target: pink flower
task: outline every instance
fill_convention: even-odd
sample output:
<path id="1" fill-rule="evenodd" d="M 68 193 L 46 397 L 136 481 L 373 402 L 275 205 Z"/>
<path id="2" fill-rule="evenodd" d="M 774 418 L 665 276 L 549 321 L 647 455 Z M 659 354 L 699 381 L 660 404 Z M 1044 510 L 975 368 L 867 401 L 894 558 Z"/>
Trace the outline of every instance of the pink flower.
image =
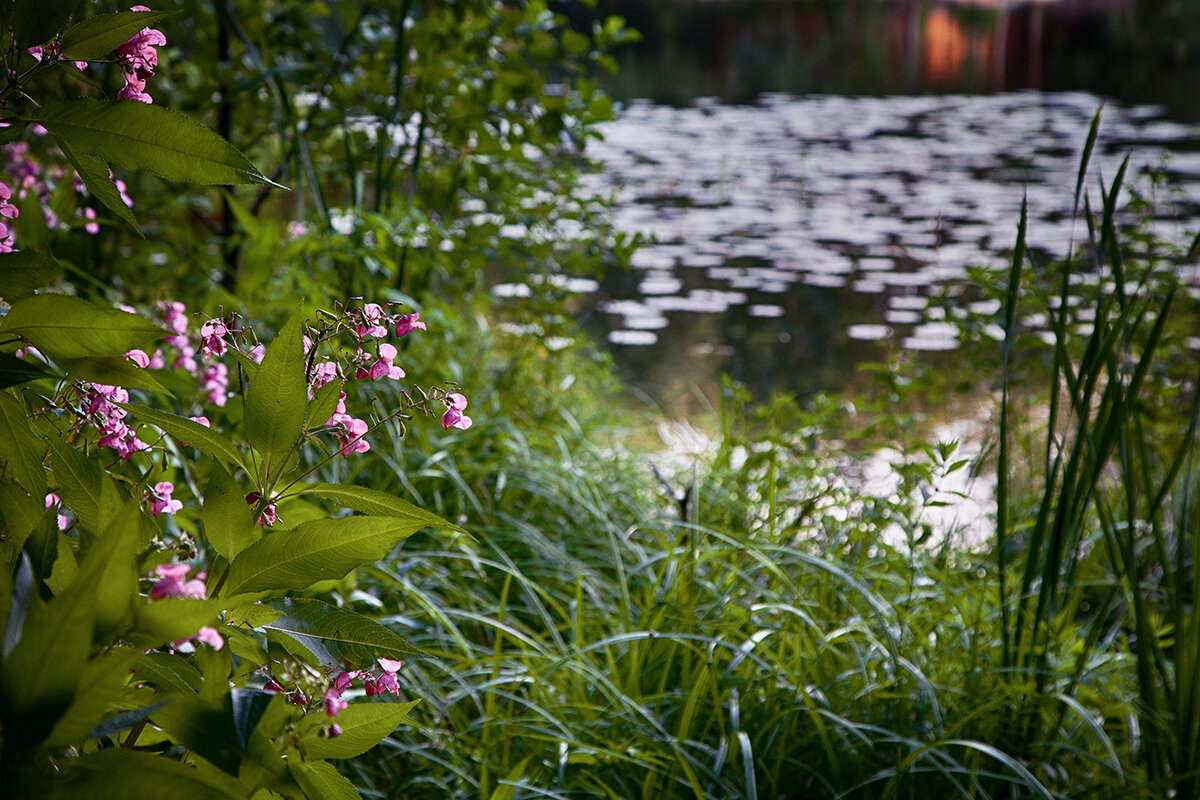
<path id="1" fill-rule="evenodd" d="M 395 331 L 395 335 L 400 338 L 416 329 L 426 330 L 426 324 L 419 321 L 420 313 L 413 313 L 412 315 L 400 315 Z"/>
<path id="2" fill-rule="evenodd" d="M 264 690 L 274 692 L 283 692 L 283 687 L 272 678 L 265 683 L 263 687 Z"/>
<path id="3" fill-rule="evenodd" d="M 402 661 L 381 658 L 377 661 L 383 672 L 376 678 L 369 679 L 365 683 L 366 696 L 373 696 L 387 692 L 395 695 L 399 695 L 399 687 L 396 675 L 402 665 Z"/>
<path id="4" fill-rule="evenodd" d="M 304 236 L 307 232 L 307 226 L 302 222 L 292 220 L 287 226 L 287 238 L 290 240 L 294 240 Z"/>
<path id="5" fill-rule="evenodd" d="M 364 304 L 362 313 L 365 324 L 356 326 L 356 334 L 360 339 L 369 338 L 381 338 L 387 335 L 387 329 L 381 323 L 385 314 L 384 310 L 380 305 L 373 303 Z"/>
<path id="6" fill-rule="evenodd" d="M 341 423 L 345 429 L 339 439 L 340 443 L 339 453 L 344 456 L 348 456 L 354 453 L 370 451 L 370 443 L 363 439 L 369 428 L 368 424 L 363 420 L 350 417 Z"/>
<path id="7" fill-rule="evenodd" d="M 222 338 L 229 332 L 221 319 L 206 321 L 201 327 L 200 334 L 202 338 L 202 349 L 204 354 L 220 358 L 226 351 L 226 346 Z"/>
<path id="8" fill-rule="evenodd" d="M 335 738 L 342 735 L 344 731 L 341 726 L 336 723 L 331 723 L 328 729 L 328 738 Z"/>
<path id="9" fill-rule="evenodd" d="M 208 394 L 207 398 L 210 403 L 222 407 L 226 406 L 228 385 L 228 369 L 225 364 L 219 362 L 207 366 L 203 372 L 202 387 Z"/>
<path id="10" fill-rule="evenodd" d="M 318 389 L 336 378 L 337 374 L 337 364 L 333 361 L 325 361 L 315 365 L 312 374 L 312 385 L 314 389 Z"/>
<path id="11" fill-rule="evenodd" d="M 206 596 L 206 587 L 200 575 L 190 580 L 184 580 L 191 568 L 188 564 L 163 564 L 155 567 L 155 573 L 161 579 L 151 588 L 150 599 L 160 599 L 166 597 L 172 597 L 202 599 Z"/>
<path id="12" fill-rule="evenodd" d="M 14 238 L 13 233 L 7 221 L 19 217 L 19 211 L 16 206 L 10 203 L 11 189 L 7 184 L 0 182 L 0 253 L 14 252 Z"/>
<path id="13" fill-rule="evenodd" d="M 163 303 L 164 314 L 163 319 L 165 326 L 170 330 L 177 334 L 186 334 L 188 327 L 188 320 L 186 314 L 186 308 L 183 303 L 174 301 L 168 301 Z"/>
<path id="14" fill-rule="evenodd" d="M 465 430 L 472 426 L 472 421 L 470 417 L 462 413 L 468 403 L 467 399 L 461 393 L 452 393 L 445 396 L 443 400 L 448 407 L 441 419 L 442 426 L 447 429 L 454 427 Z"/>
<path id="15" fill-rule="evenodd" d="M 325 711 L 328 717 L 336 717 L 340 711 L 348 707 L 348 703 L 341 699 L 340 695 L 336 690 L 331 688 L 324 694 L 324 703 Z"/>
<path id="16" fill-rule="evenodd" d="M 150 357 L 143 351 L 139 349 L 135 349 L 126 353 L 125 357 L 134 363 L 140 368 L 145 369 L 150 366 Z"/>
<path id="17" fill-rule="evenodd" d="M 131 77 L 142 82 L 152 76 L 158 63 L 158 55 L 155 47 L 166 45 L 166 38 L 159 30 L 144 28 L 115 50 L 117 62 L 127 74 L 127 82 Z M 150 11 L 145 6 L 136 6 L 131 9 L 137 11 Z"/>
<path id="18" fill-rule="evenodd" d="M 249 352 L 249 357 L 256 363 L 262 364 L 261 363 L 265 355 L 265 344 L 260 342 L 251 348 Z"/>
<path id="19" fill-rule="evenodd" d="M 88 221 L 83 225 L 86 232 L 93 235 L 98 234 L 100 230 L 99 224 L 95 221 L 97 217 L 96 211 L 90 207 L 84 207 L 76 214 Z"/>
<path id="20" fill-rule="evenodd" d="M 147 499 L 151 499 L 150 511 L 153 516 L 157 516 L 163 513 L 174 514 L 182 509 L 182 501 L 172 499 L 173 483 L 164 481 L 155 484 L 152 490 L 147 490 Z"/>
<path id="21" fill-rule="evenodd" d="M 361 380 L 365 379 L 376 380 L 383 377 L 395 379 L 403 378 L 405 374 L 401 368 L 392 363 L 398 352 L 394 346 L 383 342 L 379 347 L 379 357 L 369 368 L 359 367 L 356 373 L 356 378 Z"/>
<path id="22" fill-rule="evenodd" d="M 276 506 L 275 502 L 271 502 L 263 508 L 256 523 L 261 527 L 265 527 L 274 524 L 277 518 Z M 263 496 L 258 492 L 251 492 L 245 496 L 246 503 L 252 507 L 259 503 Z M 271 496 L 273 501 L 280 495 L 276 492 Z"/>
<path id="23" fill-rule="evenodd" d="M 356 671 L 350 672 L 343 671 L 337 675 L 334 681 L 333 688 L 339 695 L 352 686 L 352 681 L 360 676 L 360 673 Z"/>
<path id="24" fill-rule="evenodd" d="M 223 646 L 224 642 L 218 631 L 214 628 L 210 626 L 202 626 L 197 633 L 187 639 L 175 641 L 175 645 L 179 645 L 185 642 L 191 641 L 202 642 L 211 646 L 215 650 L 221 650 Z"/>
<path id="25" fill-rule="evenodd" d="M 53 506 L 57 505 L 61 510 L 61 498 L 53 493 L 47 493 L 45 500 L 45 507 L 47 511 Z M 68 523 L 66 516 L 60 512 L 57 515 L 57 526 L 59 530 L 66 530 Z"/>

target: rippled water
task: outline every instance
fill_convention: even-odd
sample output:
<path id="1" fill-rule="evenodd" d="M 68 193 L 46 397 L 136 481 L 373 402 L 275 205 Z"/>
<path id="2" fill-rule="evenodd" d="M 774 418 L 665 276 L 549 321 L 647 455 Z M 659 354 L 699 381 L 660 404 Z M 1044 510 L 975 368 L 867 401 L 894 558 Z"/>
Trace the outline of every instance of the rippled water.
<path id="1" fill-rule="evenodd" d="M 1024 92 L 990 95 L 864 97 L 767 95 L 754 105 L 727 105 L 701 101 L 685 109 L 635 101 L 602 130 L 606 138 L 588 149 L 605 167 L 595 180 L 615 197 L 617 227 L 654 238 L 634 256 L 631 272 L 611 275 L 591 298 L 595 311 L 587 323 L 610 343 L 630 379 L 671 411 L 686 413 L 713 396 L 719 371 L 729 371 L 763 395 L 774 388 L 805 392 L 843 389 L 854 381 L 853 366 L 895 345 L 915 350 L 953 350 L 960 333 L 928 300 L 948 283 L 965 281 L 968 266 L 1002 267 L 1012 246 L 1023 196 L 1029 202 L 1029 242 L 1044 252 L 1060 254 L 1084 232 L 1070 216 L 1079 155 L 1100 98 L 1087 93 Z M 1157 108 L 1108 105 L 1091 165 L 1090 192 L 1097 197 L 1097 178 L 1111 179 L 1123 157 L 1130 155 L 1130 174 L 1163 169 L 1177 189 L 1160 207 L 1162 236 L 1181 242 L 1200 220 L 1200 126 L 1170 122 Z"/>

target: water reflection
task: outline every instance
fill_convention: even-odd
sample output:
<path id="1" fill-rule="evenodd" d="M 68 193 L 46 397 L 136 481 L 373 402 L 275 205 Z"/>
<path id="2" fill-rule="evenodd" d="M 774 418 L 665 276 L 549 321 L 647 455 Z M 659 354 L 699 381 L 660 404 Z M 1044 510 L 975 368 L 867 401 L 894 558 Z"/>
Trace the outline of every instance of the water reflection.
<path id="1" fill-rule="evenodd" d="M 944 285 L 964 281 L 969 265 L 1002 267 L 1013 241 L 1022 197 L 1030 207 L 1029 240 L 1050 253 L 1063 253 L 1073 237 L 1082 236 L 1070 216 L 1079 149 L 1100 99 L 1091 94 L 1022 92 L 982 96 L 842 97 L 768 95 L 750 107 L 705 102 L 686 109 L 635 101 L 607 128 L 593 154 L 606 166 L 598 188 L 615 192 L 617 227 L 654 236 L 657 241 L 635 254 L 632 272 L 609 275 L 596 298 L 592 328 L 611 343 L 632 380 L 678 415 L 703 409 L 697 393 L 713 397 L 719 370 L 727 370 L 763 394 L 776 387 L 804 393 L 850 386 L 854 363 L 879 358 L 881 344 L 930 351 L 954 349 L 959 330 L 929 298 Z M 1165 169 L 1183 192 L 1163 207 L 1163 233 L 1182 241 L 1200 214 L 1200 126 L 1170 122 L 1157 107 L 1108 107 L 1092 164 L 1093 176 L 1112 176 L 1124 155 L 1131 155 L 1130 172 Z"/>

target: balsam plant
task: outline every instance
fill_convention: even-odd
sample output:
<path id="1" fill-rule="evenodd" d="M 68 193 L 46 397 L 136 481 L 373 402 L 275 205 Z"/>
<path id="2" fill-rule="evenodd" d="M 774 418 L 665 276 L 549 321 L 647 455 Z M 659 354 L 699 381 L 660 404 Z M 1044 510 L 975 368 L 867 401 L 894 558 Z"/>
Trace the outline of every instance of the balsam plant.
<path id="1" fill-rule="evenodd" d="M 30 215 L 3 203 L 5 253 L 0 256 L 0 387 L 0 793 L 15 797 L 141 797 L 181 791 L 192 797 L 353 798 L 358 792 L 325 760 L 362 754 L 405 721 L 414 703 L 388 702 L 404 659 L 420 654 L 389 628 L 313 596 L 316 590 L 383 556 L 422 527 L 456 528 L 436 516 L 383 492 L 319 480 L 323 464 L 367 450 L 372 429 L 438 408 L 444 427 L 469 427 L 465 397 L 447 387 L 401 392 L 399 407 L 351 416 L 344 384 L 401 378 L 397 348 L 383 339 L 423 328 L 419 318 L 371 303 L 339 306 L 308 321 L 301 308 L 267 341 L 233 316 L 193 321 L 179 302 L 162 304 L 162 326 L 134 311 L 48 290 L 65 266 L 46 248 L 45 213 Z M 74 18 L 84 4 L 19 2 L 3 9 L 7 83 L 0 92 L 4 136 L 9 142 L 28 132 L 49 137 L 91 195 L 121 219 L 137 224 L 109 167 L 148 170 L 168 179 L 214 184 L 271 182 L 225 140 L 190 119 L 150 104 L 144 90 L 163 34 L 146 26 L 167 16 L 145 10 Z M 117 99 L 33 100 L 34 87 L 56 70 L 64 80 L 82 80 L 87 61 L 116 63 L 126 78 Z M 349 703 L 355 681 L 381 700 Z M 74 176 L 63 170 L 57 186 L 74 187 Z M 43 211 L 36 191 L 28 207 Z"/>

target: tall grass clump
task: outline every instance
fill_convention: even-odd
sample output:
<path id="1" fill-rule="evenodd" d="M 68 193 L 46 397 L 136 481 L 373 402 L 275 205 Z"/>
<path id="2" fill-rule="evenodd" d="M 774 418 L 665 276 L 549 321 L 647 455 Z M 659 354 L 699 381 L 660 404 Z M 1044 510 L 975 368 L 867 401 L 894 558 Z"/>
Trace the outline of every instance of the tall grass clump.
<path id="1" fill-rule="evenodd" d="M 607 367 L 582 349 L 558 353 L 480 324 L 413 342 L 413 357 L 483 373 L 494 392 L 473 397 L 485 409 L 472 432 L 404 439 L 358 479 L 409 494 L 473 534 L 433 545 L 414 539 L 344 592 L 431 656 L 408 661 L 399 676 L 421 726 L 402 729 L 348 768 L 367 797 L 850 798 L 1197 797 L 1197 617 L 1192 607 L 1196 526 L 1192 463 L 1196 391 L 1180 382 L 1189 310 L 1160 264 L 1128 256 L 1118 214 L 1124 169 L 1103 188 L 1097 214 L 1082 191 L 1094 130 L 1080 167 L 1079 202 L 1086 242 L 1059 264 L 1040 265 L 1026 246 L 1023 218 L 1005 281 L 1005 330 L 994 444 L 973 464 L 952 443 L 923 440 L 898 414 L 871 427 L 898 458 L 893 489 L 872 495 L 854 477 L 872 457 L 871 441 L 852 442 L 862 425 L 842 398 L 820 398 L 805 408 L 786 397 L 755 405 L 731 385 L 722 399 L 718 436 L 699 454 L 630 451 L 607 398 L 615 391 Z M 970 548 L 947 531 L 932 536 L 931 510 L 951 498 L 940 482 L 963 469 L 996 475 L 995 538 Z M 1033 336 L 1022 324 L 1037 312 L 1051 319 L 1047 337 Z M 1086 329 L 1071 314 L 1091 306 Z"/>

